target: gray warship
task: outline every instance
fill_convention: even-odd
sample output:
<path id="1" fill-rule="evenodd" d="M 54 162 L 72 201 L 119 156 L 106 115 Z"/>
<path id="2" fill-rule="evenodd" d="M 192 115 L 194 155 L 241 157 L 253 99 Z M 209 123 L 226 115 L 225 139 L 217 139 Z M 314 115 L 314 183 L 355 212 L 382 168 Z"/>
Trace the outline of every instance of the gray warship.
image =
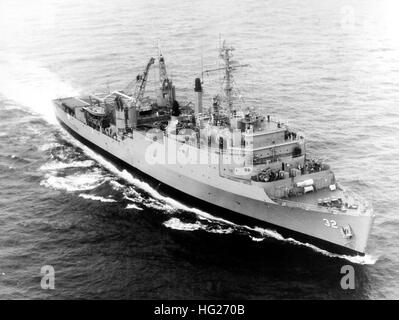
<path id="1" fill-rule="evenodd" d="M 305 137 L 269 115 L 239 105 L 234 98 L 233 73 L 236 69 L 244 66 L 232 60 L 234 48 L 224 42 L 219 48 L 220 66 L 205 72 L 222 72 L 224 77 L 221 92 L 212 98 L 208 106 L 203 106 L 203 75 L 194 79 L 195 101 L 183 104 L 177 101 L 175 85 L 168 76 L 163 55 L 159 51 L 157 59 L 151 58 L 143 71 L 134 80 L 129 88 L 77 97 L 62 97 L 54 100 L 56 118 L 74 137 L 128 169 L 138 171 L 173 193 L 230 219 L 249 221 L 254 225 L 265 226 L 300 241 L 313 244 L 330 252 L 364 256 L 374 217 L 372 204 L 339 184 L 329 165 L 311 157 L 306 152 Z M 159 85 L 153 97 L 144 96 L 150 68 L 159 68 Z"/>

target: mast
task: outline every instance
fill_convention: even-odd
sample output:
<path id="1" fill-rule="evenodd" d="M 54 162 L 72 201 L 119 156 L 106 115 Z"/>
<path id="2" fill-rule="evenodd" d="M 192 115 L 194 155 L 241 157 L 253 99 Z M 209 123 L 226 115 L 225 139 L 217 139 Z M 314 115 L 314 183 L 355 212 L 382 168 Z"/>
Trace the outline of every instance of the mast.
<path id="1" fill-rule="evenodd" d="M 223 40 L 223 44 L 220 50 L 220 58 L 222 58 L 225 64 L 225 85 L 224 89 L 227 101 L 227 104 L 229 112 L 233 111 L 232 110 L 233 105 L 231 96 L 232 90 L 231 79 L 232 81 L 232 67 L 231 63 L 232 51 L 235 49 L 232 47 L 227 47 L 224 40 Z"/>
<path id="2" fill-rule="evenodd" d="M 232 86 L 233 80 L 233 76 L 232 72 L 238 68 L 248 66 L 247 64 L 243 65 L 237 63 L 231 59 L 233 56 L 232 51 L 234 51 L 234 47 L 230 46 L 227 46 L 224 40 L 219 50 L 219 57 L 224 61 L 224 66 L 215 69 L 211 69 L 202 71 L 206 73 L 216 71 L 220 71 L 224 70 L 225 73 L 224 78 L 224 87 L 223 89 L 225 94 L 228 110 L 231 114 L 233 107 L 233 101 L 232 97 L 233 85 Z"/>

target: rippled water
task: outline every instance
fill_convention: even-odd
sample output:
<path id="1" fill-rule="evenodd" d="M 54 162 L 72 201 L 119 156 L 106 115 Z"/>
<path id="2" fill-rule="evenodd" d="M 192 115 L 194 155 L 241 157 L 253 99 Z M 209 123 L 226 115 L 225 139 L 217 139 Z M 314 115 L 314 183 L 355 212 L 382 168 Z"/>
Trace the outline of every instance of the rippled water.
<path id="1" fill-rule="evenodd" d="M 263 1 L 203 1 L 194 3 L 182 1 L 43 1 L 0 0 L 0 298 L 308 298 L 399 298 L 399 221 L 395 203 L 399 196 L 399 146 L 399 46 L 397 13 L 399 6 L 395 1 Z M 235 80 L 246 105 L 264 109 L 290 123 L 306 135 L 311 153 L 329 161 L 341 182 L 373 201 L 377 217 L 369 243 L 368 254 L 365 258 L 337 256 L 291 239 L 285 239 L 272 230 L 237 225 L 219 218 L 216 212 L 206 212 L 163 194 L 140 177 L 124 171 L 73 139 L 55 122 L 51 107 L 51 98 L 112 88 L 124 88 L 143 68 L 150 56 L 156 55 L 158 44 L 164 54 L 169 71 L 178 89 L 177 96 L 180 101 L 193 100 L 193 80 L 201 71 L 201 54 L 205 66 L 216 66 L 219 33 L 236 47 L 235 59 L 250 66 L 236 73 Z M 47 264 L 54 266 L 56 274 L 56 290 L 46 292 L 40 288 L 40 267 Z M 354 265 L 356 273 L 356 290 L 343 291 L 340 286 L 340 269 L 345 264 Z M 205 76 L 206 100 L 210 98 L 218 86 L 218 78 Z M 149 93 L 156 76 L 150 75 Z"/>

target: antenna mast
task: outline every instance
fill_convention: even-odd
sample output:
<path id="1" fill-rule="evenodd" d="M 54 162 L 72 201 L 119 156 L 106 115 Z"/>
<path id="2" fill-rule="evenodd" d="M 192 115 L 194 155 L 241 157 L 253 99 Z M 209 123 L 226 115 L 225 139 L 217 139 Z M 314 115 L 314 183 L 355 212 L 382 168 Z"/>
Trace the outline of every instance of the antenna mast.
<path id="1" fill-rule="evenodd" d="M 205 70 L 205 73 L 224 70 L 225 71 L 224 82 L 224 90 L 226 98 L 228 110 L 231 114 L 233 107 L 232 92 L 233 88 L 232 84 L 233 78 L 232 72 L 238 68 L 248 66 L 247 64 L 243 65 L 237 63 L 231 60 L 233 56 L 232 51 L 235 49 L 231 46 L 227 46 L 224 40 L 219 49 L 219 57 L 224 61 L 224 66 L 215 69 Z"/>
<path id="2" fill-rule="evenodd" d="M 225 41 L 223 41 L 223 44 L 220 50 L 219 56 L 222 58 L 225 64 L 225 87 L 224 89 L 227 101 L 227 105 L 230 112 L 232 111 L 232 106 L 233 108 L 231 96 L 232 88 L 231 84 L 232 76 L 232 72 L 233 68 L 231 62 L 233 47 L 229 46 L 231 47 L 226 46 Z"/>

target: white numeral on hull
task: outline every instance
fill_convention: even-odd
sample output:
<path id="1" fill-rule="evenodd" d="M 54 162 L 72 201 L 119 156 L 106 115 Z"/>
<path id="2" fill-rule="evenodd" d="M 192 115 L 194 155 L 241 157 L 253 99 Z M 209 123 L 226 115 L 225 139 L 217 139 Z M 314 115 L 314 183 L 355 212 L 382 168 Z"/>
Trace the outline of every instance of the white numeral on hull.
<path id="1" fill-rule="evenodd" d="M 338 228 L 337 224 L 338 223 L 334 220 L 323 219 L 324 223 L 325 226 L 327 227 L 334 228 Z"/>

